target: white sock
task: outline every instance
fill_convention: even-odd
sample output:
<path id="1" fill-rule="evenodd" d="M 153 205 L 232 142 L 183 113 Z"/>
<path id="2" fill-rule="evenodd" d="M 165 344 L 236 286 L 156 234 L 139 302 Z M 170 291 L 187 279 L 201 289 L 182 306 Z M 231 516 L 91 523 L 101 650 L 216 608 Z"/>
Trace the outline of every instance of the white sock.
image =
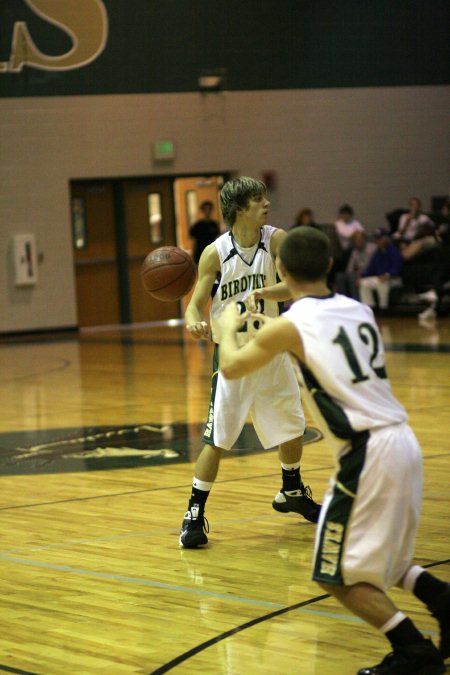
<path id="1" fill-rule="evenodd" d="M 290 464 L 288 464 L 282 463 L 281 465 L 283 469 L 288 470 L 292 470 L 299 469 L 300 467 L 300 461 L 298 461 L 298 462 Z"/>
<path id="2" fill-rule="evenodd" d="M 425 570 L 421 567 L 417 565 L 413 565 L 408 571 L 403 578 L 400 583 L 403 588 L 413 593 L 416 582 L 418 578 Z"/>
<path id="3" fill-rule="evenodd" d="M 195 477 L 194 477 L 192 483 L 193 487 L 202 491 L 208 492 L 211 490 L 214 483 L 212 482 L 203 481 Z"/>
<path id="4" fill-rule="evenodd" d="M 407 618 L 403 612 L 399 611 L 390 618 L 383 626 L 381 626 L 379 630 L 384 634 L 393 629 L 400 624 L 403 620 Z"/>

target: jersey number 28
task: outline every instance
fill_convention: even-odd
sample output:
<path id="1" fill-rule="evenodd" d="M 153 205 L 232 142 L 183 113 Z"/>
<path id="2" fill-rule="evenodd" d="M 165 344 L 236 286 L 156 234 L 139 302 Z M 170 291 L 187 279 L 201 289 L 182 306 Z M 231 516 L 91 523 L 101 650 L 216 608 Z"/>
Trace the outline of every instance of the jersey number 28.
<path id="1" fill-rule="evenodd" d="M 251 319 L 244 322 L 238 332 L 245 332 L 259 330 L 261 322 L 255 319 Z M 261 314 L 264 314 L 264 300 L 259 298 L 256 302 L 257 306 L 256 311 Z M 240 314 L 244 314 L 247 310 L 245 303 L 241 301 L 237 301 L 237 305 L 239 309 Z"/>

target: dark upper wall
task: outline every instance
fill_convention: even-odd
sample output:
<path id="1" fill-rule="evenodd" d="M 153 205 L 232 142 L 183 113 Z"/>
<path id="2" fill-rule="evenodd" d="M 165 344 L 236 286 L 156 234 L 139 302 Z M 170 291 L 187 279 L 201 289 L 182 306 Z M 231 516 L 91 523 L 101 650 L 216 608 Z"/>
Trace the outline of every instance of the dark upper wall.
<path id="1" fill-rule="evenodd" d="M 65 7 L 66 17 L 44 17 L 49 0 L 2 0 L 0 7 L 0 96 L 23 96 L 196 91 L 199 74 L 206 69 L 227 69 L 226 89 L 240 90 L 449 84 L 450 80 L 450 3 L 446 0 L 226 0 L 59 0 L 59 7 Z M 23 27 L 16 34 L 16 63 L 28 51 L 32 39 L 44 63 L 44 69 L 25 65 L 13 73 L 7 63 L 11 56 L 14 24 L 25 22 L 30 38 Z M 67 56 L 74 42 L 61 27 L 65 22 L 79 38 L 78 49 L 72 57 Z M 60 64 L 49 64 L 49 58 L 63 54 Z M 75 67 L 77 58 L 87 64 Z M 52 70 L 62 65 L 66 70 Z"/>

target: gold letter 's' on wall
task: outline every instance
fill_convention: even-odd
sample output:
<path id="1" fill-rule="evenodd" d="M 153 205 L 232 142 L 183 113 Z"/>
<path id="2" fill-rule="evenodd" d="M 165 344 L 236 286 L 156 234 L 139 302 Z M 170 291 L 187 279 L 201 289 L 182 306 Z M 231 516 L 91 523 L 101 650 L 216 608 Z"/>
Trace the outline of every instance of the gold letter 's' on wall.
<path id="1" fill-rule="evenodd" d="M 59 56 L 50 56 L 40 51 L 32 39 L 27 26 L 26 22 L 16 22 L 14 28 L 10 61 L 7 68 L 8 72 L 16 72 L 21 71 L 24 65 L 44 70 L 59 71 L 77 69 L 90 63 L 100 55 L 106 45 L 108 28 L 108 19 L 106 10 L 102 0 L 25 0 L 34 13 L 67 33 L 73 42 L 73 46 L 69 52 Z"/>

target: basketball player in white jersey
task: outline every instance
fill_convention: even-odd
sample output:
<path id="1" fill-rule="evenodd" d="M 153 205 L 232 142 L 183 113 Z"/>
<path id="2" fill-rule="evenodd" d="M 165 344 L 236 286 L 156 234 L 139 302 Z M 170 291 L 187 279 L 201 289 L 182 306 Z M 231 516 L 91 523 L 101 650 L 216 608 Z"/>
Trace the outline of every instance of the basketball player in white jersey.
<path id="1" fill-rule="evenodd" d="M 251 342 L 240 348 L 237 337 L 242 321 L 250 318 L 231 306 L 226 309 L 219 323 L 221 335 L 221 370 L 224 377 L 232 380 L 252 374 L 288 351 L 296 358 L 302 395 L 336 455 L 336 472 L 324 500 L 317 530 L 313 577 L 321 587 L 354 613 L 385 634 L 394 650 L 378 665 L 361 669 L 358 675 L 437 675 L 445 672 L 444 658 L 450 657 L 450 586 L 412 563 L 415 533 L 421 505 L 422 475 L 421 449 L 407 421 L 406 411 L 393 396 L 384 365 L 384 348 L 371 308 L 352 299 L 331 293 L 325 283 L 331 261 L 329 240 L 315 228 L 301 227 L 288 233 L 280 247 L 278 269 L 295 302 L 282 317 L 266 322 Z M 392 602 L 385 591 L 394 584 L 410 590 L 424 603 L 440 624 L 440 652 Z"/>
<path id="2" fill-rule="evenodd" d="M 180 533 L 180 545 L 189 549 L 207 543 L 207 523 L 204 516 L 205 504 L 217 474 L 223 450 L 231 449 L 237 440 L 249 414 L 263 448 L 279 447 L 279 455 L 282 465 L 282 488 L 271 504 L 279 512 L 297 512 L 310 522 L 317 522 L 320 508 L 312 499 L 310 489 L 301 482 L 300 463 L 305 422 L 301 404 L 299 387 L 289 355 L 281 354 L 261 372 L 249 376 L 238 382 L 228 382 L 223 377 L 218 366 L 219 340 L 216 325 L 218 316 L 227 304 L 238 304 L 242 312 L 246 311 L 246 303 L 256 290 L 277 283 L 275 259 L 279 244 L 285 232 L 266 224 L 269 205 L 265 185 L 260 181 L 245 176 L 226 182 L 220 193 L 221 207 L 224 219 L 230 230 L 206 247 L 199 261 L 198 280 L 185 315 L 186 327 L 194 339 L 210 338 L 210 329 L 215 343 L 211 397 L 208 418 L 203 439 L 205 444 L 196 464 L 191 496 Z M 273 297 L 267 296 L 259 307 L 261 314 L 274 317 L 280 314 L 279 302 L 284 296 L 275 289 Z M 250 320 L 242 324 L 239 336 L 240 344 L 245 344 L 256 332 L 261 322 Z M 216 291 L 212 300 L 210 316 L 210 327 L 204 319 L 204 313 L 214 286 Z"/>

